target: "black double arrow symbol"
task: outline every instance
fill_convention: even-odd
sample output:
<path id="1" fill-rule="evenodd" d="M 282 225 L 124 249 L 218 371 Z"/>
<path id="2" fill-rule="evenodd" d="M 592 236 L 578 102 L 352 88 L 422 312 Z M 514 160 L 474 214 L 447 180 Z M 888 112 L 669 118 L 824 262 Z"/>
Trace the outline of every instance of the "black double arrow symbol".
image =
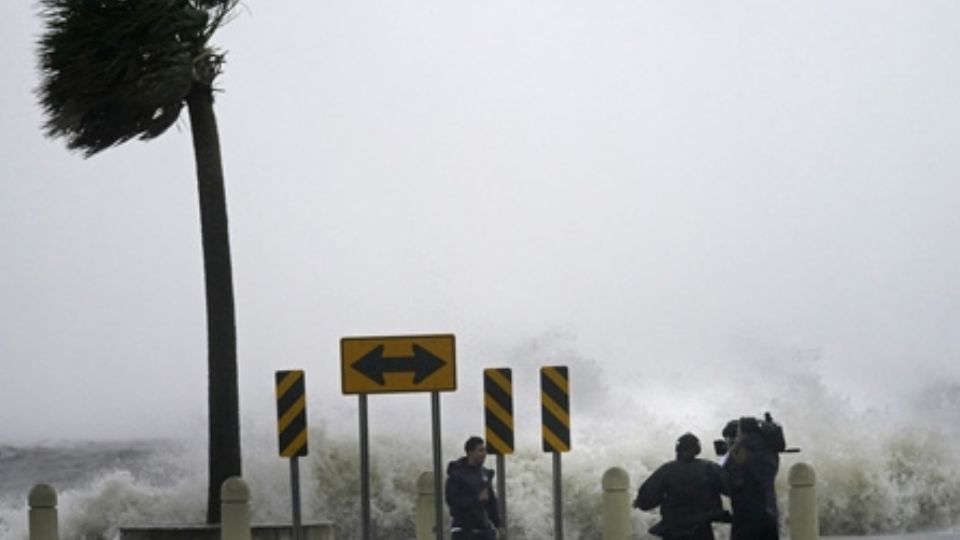
<path id="1" fill-rule="evenodd" d="M 418 384 L 444 366 L 446 362 L 418 344 L 412 344 L 413 356 L 389 357 L 384 357 L 384 345 L 380 344 L 352 364 L 351 367 L 365 376 L 382 386 L 385 384 L 384 373 L 414 373 L 413 384 Z"/>

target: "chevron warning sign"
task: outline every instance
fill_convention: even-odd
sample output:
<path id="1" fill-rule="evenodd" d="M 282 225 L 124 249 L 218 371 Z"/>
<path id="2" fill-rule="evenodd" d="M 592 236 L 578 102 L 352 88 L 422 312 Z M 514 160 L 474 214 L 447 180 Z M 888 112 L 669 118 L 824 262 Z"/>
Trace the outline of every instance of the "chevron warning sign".
<path id="1" fill-rule="evenodd" d="M 281 457 L 307 456 L 307 425 L 306 416 L 304 371 L 300 370 L 276 371 L 276 389 L 278 422 L 279 452 Z"/>
<path id="2" fill-rule="evenodd" d="M 546 366 L 541 368 L 541 391 L 542 429 L 543 451 L 547 452 L 560 453 L 569 451 L 571 447 L 570 426 L 569 387 L 568 368 L 564 366 Z"/>
<path id="3" fill-rule="evenodd" d="M 506 455 L 514 452 L 514 430 L 512 384 L 512 371 L 508 368 L 491 368 L 484 370 L 484 399 L 485 421 L 485 436 L 488 454 Z"/>

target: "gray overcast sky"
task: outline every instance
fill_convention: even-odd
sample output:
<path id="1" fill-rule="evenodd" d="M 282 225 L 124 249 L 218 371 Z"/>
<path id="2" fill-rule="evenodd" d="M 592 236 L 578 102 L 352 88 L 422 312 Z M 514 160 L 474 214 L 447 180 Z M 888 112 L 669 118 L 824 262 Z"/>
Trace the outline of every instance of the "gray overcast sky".
<path id="1" fill-rule="evenodd" d="M 461 384 L 468 387 L 481 368 L 505 364 L 527 344 L 556 337 L 609 372 L 653 375 L 681 367 L 738 366 L 759 349 L 810 351 L 826 383 L 869 404 L 886 388 L 903 388 L 903 381 L 960 383 L 960 151 L 960 4 L 953 0 L 762 2 L 360 0 L 249 2 L 214 41 L 229 52 L 217 107 L 225 163 L 234 261 L 243 406 L 247 417 L 272 417 L 272 371 L 294 367 L 308 369 L 308 392 L 335 412 L 352 410 L 339 394 L 339 337 L 351 335 L 456 332 Z M 205 349 L 201 254 L 191 145 L 186 119 L 156 142 L 132 142 L 86 161 L 41 134 L 34 44 L 41 27 L 31 2 L 7 1 L 0 5 L 2 36 L 0 231 L 0 437 L 13 440 L 170 434 L 204 425 Z"/>

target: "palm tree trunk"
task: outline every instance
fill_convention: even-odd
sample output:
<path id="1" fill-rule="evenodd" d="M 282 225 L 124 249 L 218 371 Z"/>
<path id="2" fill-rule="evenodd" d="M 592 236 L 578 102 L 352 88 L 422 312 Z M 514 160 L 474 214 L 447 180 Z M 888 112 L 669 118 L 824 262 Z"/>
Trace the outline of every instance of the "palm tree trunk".
<path id="1" fill-rule="evenodd" d="M 220 523 L 220 486 L 228 477 L 241 474 L 238 377 L 236 354 L 236 333 L 226 203 L 217 124 L 213 109 L 213 98 L 211 87 L 195 84 L 187 98 L 196 162 L 200 209 L 206 295 L 208 344 L 208 377 L 209 473 L 207 523 Z"/>

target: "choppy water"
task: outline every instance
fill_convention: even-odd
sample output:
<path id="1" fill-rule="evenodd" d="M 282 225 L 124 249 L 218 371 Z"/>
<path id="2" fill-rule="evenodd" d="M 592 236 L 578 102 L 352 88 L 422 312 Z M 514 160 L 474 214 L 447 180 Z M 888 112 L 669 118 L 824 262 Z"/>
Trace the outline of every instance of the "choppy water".
<path id="1" fill-rule="evenodd" d="M 744 401 L 726 397 L 723 391 L 708 392 L 693 404 L 639 382 L 630 388 L 600 380 L 572 389 L 575 401 L 573 451 L 563 457 L 565 537 L 575 540 L 599 538 L 600 477 L 609 466 L 622 466 L 630 473 L 633 487 L 672 454 L 673 439 L 685 430 L 694 430 L 709 445 L 729 417 L 770 409 L 784 425 L 789 445 L 802 447 L 802 453 L 784 455 L 780 478 L 781 508 L 786 508 L 786 470 L 799 460 L 812 464 L 817 472 L 821 527 L 825 536 L 925 533 L 917 538 L 954 539 L 960 536 L 960 431 L 955 427 L 960 409 L 960 387 L 950 384 L 928 385 L 896 411 L 861 410 L 825 388 L 816 375 L 790 371 L 766 391 L 752 396 L 755 410 L 744 410 Z M 27 518 L 26 495 L 35 481 L 53 484 L 60 494 L 61 531 L 65 539 L 113 539 L 121 525 L 202 522 L 205 502 L 205 450 L 199 435 L 184 441 L 146 441 L 50 444 L 30 447 L 0 446 L 0 538 L 16 540 L 26 539 Z M 375 539 L 411 539 L 414 535 L 412 518 L 417 475 L 431 468 L 429 433 L 407 426 L 404 413 L 390 403 L 370 411 L 384 420 L 371 436 L 371 488 Z M 357 538 L 359 514 L 358 447 L 355 427 L 348 421 L 326 422 L 315 414 L 310 433 L 311 455 L 301 461 L 304 519 L 333 519 L 341 539 Z M 518 435 L 518 452 L 507 459 L 507 493 L 512 540 L 546 540 L 552 531 L 551 458 L 539 451 L 535 419 L 524 423 L 527 435 Z M 252 490 L 254 520 L 276 522 L 289 520 L 289 463 L 277 457 L 273 433 L 247 429 L 244 435 L 244 471 Z M 444 434 L 444 461 L 458 457 L 465 434 Z M 637 538 L 657 519 L 655 513 L 634 513 Z"/>

